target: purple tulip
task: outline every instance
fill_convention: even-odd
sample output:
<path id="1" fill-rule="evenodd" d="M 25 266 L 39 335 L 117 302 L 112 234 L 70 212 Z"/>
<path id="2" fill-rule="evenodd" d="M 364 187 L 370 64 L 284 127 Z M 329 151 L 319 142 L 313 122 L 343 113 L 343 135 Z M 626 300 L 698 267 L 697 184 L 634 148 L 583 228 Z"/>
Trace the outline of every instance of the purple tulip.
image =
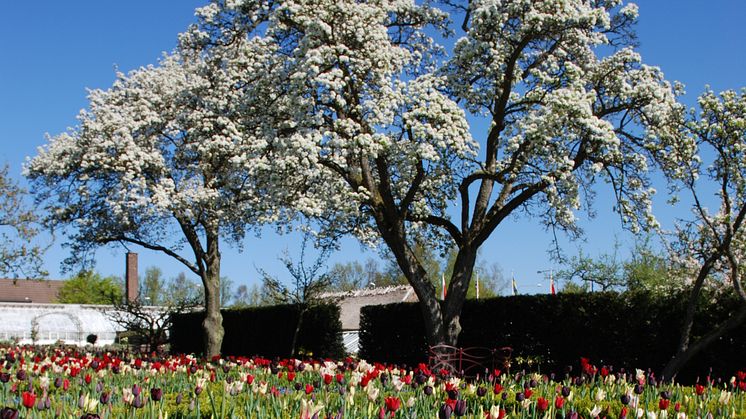
<path id="1" fill-rule="evenodd" d="M 461 399 L 456 401 L 454 412 L 456 416 L 460 417 L 465 415 L 466 413 L 467 408 L 467 404 L 465 400 Z"/>
<path id="2" fill-rule="evenodd" d="M 450 418 L 452 414 L 453 413 L 451 408 L 448 404 L 444 404 L 439 410 L 438 415 L 439 419 L 450 419 Z"/>
<path id="3" fill-rule="evenodd" d="M 482 386 L 479 386 L 476 392 L 479 397 L 483 397 L 486 395 L 487 391 L 486 387 Z"/>
<path id="4" fill-rule="evenodd" d="M 27 378 L 27 374 L 25 370 L 18 370 L 16 374 L 16 378 L 20 381 L 24 380 Z"/>
<path id="5" fill-rule="evenodd" d="M 571 411 L 566 414 L 565 419 L 579 419 L 580 417 L 578 413 L 573 411 Z"/>
<path id="6" fill-rule="evenodd" d="M 459 391 L 456 389 L 447 390 L 448 398 L 452 400 L 456 400 L 457 399 L 459 395 Z"/>
<path id="7" fill-rule="evenodd" d="M 7 383 L 10 379 L 10 374 L 6 373 L 2 372 L 4 373 L 0 373 L 0 382 L 3 383 Z"/>
<path id="8" fill-rule="evenodd" d="M 175 401 L 178 406 L 182 401 L 183 399 L 183 397 L 182 393 L 178 393 L 176 397 L 176 401 Z"/>
<path id="9" fill-rule="evenodd" d="M 82 419 L 100 419 L 100 417 L 98 414 L 90 413 L 85 413 L 79 418 Z"/>
<path id="10" fill-rule="evenodd" d="M 525 397 L 524 393 L 520 392 L 517 392 L 515 396 L 515 400 L 520 403 L 521 401 L 522 403 L 525 399 Z"/>
<path id="11" fill-rule="evenodd" d="M 0 419 L 19 419 L 19 414 L 18 410 L 15 409 L 10 407 L 4 407 L 4 408 L 0 410 Z"/>
<path id="12" fill-rule="evenodd" d="M 141 408 L 144 406 L 144 402 L 140 394 L 139 394 L 135 396 L 132 405 L 136 408 Z"/>
<path id="13" fill-rule="evenodd" d="M 636 384 L 634 388 L 634 392 L 639 395 L 640 394 L 642 394 L 644 390 L 644 386 L 643 385 L 638 383 L 639 384 Z"/>
<path id="14" fill-rule="evenodd" d="M 620 400 L 622 404 L 626 406 L 627 405 L 630 403 L 631 399 L 629 395 L 628 394 L 624 394 L 620 396 Z"/>
<path id="15" fill-rule="evenodd" d="M 433 387 L 429 386 L 425 386 L 423 392 L 428 396 L 432 395 L 433 393 Z"/>
<path id="16" fill-rule="evenodd" d="M 136 384 L 134 384 L 132 388 L 132 394 L 135 396 L 137 396 L 141 394 L 141 388 Z"/>
<path id="17" fill-rule="evenodd" d="M 564 398 L 568 398 L 571 392 L 571 391 L 570 387 L 566 386 L 563 386 L 561 390 L 561 393 Z"/>
<path id="18" fill-rule="evenodd" d="M 100 403 L 105 405 L 109 403 L 111 397 L 111 393 L 107 392 L 102 392 L 99 399 Z"/>
<path id="19" fill-rule="evenodd" d="M 151 399 L 154 401 L 158 401 L 162 400 L 163 392 L 161 388 L 157 388 L 153 387 L 155 388 L 151 388 L 150 395 L 151 393 Z"/>

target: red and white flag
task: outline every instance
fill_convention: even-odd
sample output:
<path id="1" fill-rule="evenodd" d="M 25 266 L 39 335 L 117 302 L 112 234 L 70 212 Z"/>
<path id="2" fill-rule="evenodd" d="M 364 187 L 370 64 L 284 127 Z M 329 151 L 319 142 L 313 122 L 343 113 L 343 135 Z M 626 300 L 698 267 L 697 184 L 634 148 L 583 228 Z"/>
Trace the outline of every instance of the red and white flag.
<path id="1" fill-rule="evenodd" d="M 551 295 L 555 295 L 556 294 L 555 285 L 553 279 L 554 278 L 550 278 L 550 291 Z"/>
<path id="2" fill-rule="evenodd" d="M 441 299 L 444 300 L 445 300 L 447 292 L 446 290 L 446 286 L 444 274 L 442 274 L 441 277 Z"/>

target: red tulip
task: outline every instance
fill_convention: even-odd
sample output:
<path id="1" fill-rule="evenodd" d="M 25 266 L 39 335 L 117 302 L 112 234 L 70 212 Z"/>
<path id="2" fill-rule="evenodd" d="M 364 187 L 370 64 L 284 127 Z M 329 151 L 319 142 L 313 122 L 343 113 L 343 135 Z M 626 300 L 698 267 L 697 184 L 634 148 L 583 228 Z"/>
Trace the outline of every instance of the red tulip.
<path id="1" fill-rule="evenodd" d="M 528 388 L 525 388 L 524 390 L 524 394 L 526 398 L 530 398 L 533 393 L 533 391 Z"/>
<path id="2" fill-rule="evenodd" d="M 395 397 L 386 397 L 385 400 L 384 399 L 387 411 L 391 412 L 395 412 L 399 409 L 401 405 L 401 401 L 399 398 Z"/>
<path id="3" fill-rule="evenodd" d="M 26 391 L 25 390 L 22 394 L 22 404 L 27 408 L 32 408 L 35 404 L 36 399 L 36 395 L 33 393 Z"/>
<path id="4" fill-rule="evenodd" d="M 252 384 L 254 380 L 254 376 L 250 374 L 247 374 L 246 378 L 246 382 L 250 385 Z"/>
<path id="5" fill-rule="evenodd" d="M 661 398 L 659 401 L 659 409 L 661 410 L 667 410 L 670 404 L 670 400 L 665 399 Z"/>
<path id="6" fill-rule="evenodd" d="M 311 384 L 306 384 L 305 388 L 305 392 L 307 395 L 313 392 L 314 388 L 315 387 Z"/>
<path id="7" fill-rule="evenodd" d="M 695 391 L 697 395 L 703 395 L 705 391 L 705 387 L 704 386 L 700 384 L 696 384 L 695 387 Z"/>
<path id="8" fill-rule="evenodd" d="M 495 395 L 499 394 L 503 391 L 503 387 L 501 384 L 497 383 L 494 386 L 493 391 Z"/>
<path id="9" fill-rule="evenodd" d="M 555 398 L 554 405 L 556 409 L 561 409 L 563 409 L 562 408 L 564 404 L 565 400 L 562 396 L 558 396 Z"/>
<path id="10" fill-rule="evenodd" d="M 324 374 L 324 375 L 323 379 L 325 384 L 328 385 L 331 383 L 333 379 L 332 375 L 328 374 Z"/>
<path id="11" fill-rule="evenodd" d="M 622 407 L 620 414 L 620 419 L 626 419 L 626 418 L 628 414 L 628 409 L 625 405 L 624 407 Z"/>
<path id="12" fill-rule="evenodd" d="M 86 374 L 84 378 L 86 384 L 90 384 L 92 379 L 90 374 Z"/>
<path id="13" fill-rule="evenodd" d="M 546 399 L 542 397 L 539 397 L 537 400 L 537 406 L 540 411 L 543 412 L 547 410 L 549 406 L 549 401 Z"/>

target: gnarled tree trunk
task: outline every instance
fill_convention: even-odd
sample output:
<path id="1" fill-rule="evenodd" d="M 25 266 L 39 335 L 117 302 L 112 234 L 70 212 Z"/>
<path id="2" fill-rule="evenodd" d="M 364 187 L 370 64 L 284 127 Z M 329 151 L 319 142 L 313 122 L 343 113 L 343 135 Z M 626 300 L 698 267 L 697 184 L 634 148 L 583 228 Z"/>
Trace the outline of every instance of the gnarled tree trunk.
<path id="1" fill-rule="evenodd" d="M 217 237 L 208 234 L 207 241 L 207 252 L 205 256 L 205 267 L 202 276 L 205 294 L 205 317 L 202 324 L 204 333 L 204 352 L 207 358 L 220 354 L 224 335 L 224 329 L 222 323 L 220 291 L 220 256 Z"/>

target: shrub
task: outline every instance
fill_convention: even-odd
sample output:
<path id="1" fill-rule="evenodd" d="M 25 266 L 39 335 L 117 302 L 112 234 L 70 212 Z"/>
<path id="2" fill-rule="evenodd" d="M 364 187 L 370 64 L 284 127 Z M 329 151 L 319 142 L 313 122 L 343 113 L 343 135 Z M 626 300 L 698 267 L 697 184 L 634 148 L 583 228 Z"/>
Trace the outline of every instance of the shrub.
<path id="1" fill-rule="evenodd" d="M 298 319 L 299 309 L 298 305 L 278 305 L 274 306 L 222 310 L 225 334 L 221 350 L 222 355 L 260 355 L 266 357 L 281 357 L 289 355 L 293 335 Z M 324 304 L 311 307 L 304 315 L 298 339 L 297 347 L 316 357 L 340 358 L 345 354 L 341 338 L 341 324 L 339 318 L 339 307 L 333 304 Z M 201 353 L 203 340 L 201 324 L 204 312 L 192 312 L 175 316 L 170 336 L 171 350 L 175 352 L 188 353 Z"/>

